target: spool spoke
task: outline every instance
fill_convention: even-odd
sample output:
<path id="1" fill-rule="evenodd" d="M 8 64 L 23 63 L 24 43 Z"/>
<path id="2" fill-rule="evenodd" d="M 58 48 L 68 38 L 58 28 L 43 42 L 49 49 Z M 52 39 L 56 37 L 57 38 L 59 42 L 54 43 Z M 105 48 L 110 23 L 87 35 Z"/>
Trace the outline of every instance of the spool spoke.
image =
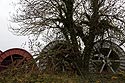
<path id="1" fill-rule="evenodd" d="M 105 60 L 104 63 L 101 68 L 100 73 L 102 72 L 106 64 Z"/>
<path id="2" fill-rule="evenodd" d="M 22 63 L 25 59 L 25 57 L 22 58 L 24 59 L 19 60 L 19 61 L 16 65 L 16 67 Z"/>
<path id="3" fill-rule="evenodd" d="M 8 68 L 8 66 L 2 65 L 0 65 L 0 67 L 7 68 Z"/>
<path id="4" fill-rule="evenodd" d="M 110 60 L 110 62 L 115 62 L 119 63 L 123 61 L 117 60 Z"/>
<path id="5" fill-rule="evenodd" d="M 14 62 L 13 57 L 12 55 L 11 58 L 12 64 Z"/>
<path id="6" fill-rule="evenodd" d="M 112 68 L 110 64 L 108 64 L 109 67 L 114 74 L 115 72 L 113 68 Z"/>
<path id="7" fill-rule="evenodd" d="M 102 52 L 101 54 L 100 49 L 95 47 L 95 49 L 98 53 L 98 58 L 99 60 L 101 56 L 102 58 Z"/>
<path id="8" fill-rule="evenodd" d="M 107 57 L 108 59 L 112 51 L 110 48 L 110 50 L 108 54 Z"/>

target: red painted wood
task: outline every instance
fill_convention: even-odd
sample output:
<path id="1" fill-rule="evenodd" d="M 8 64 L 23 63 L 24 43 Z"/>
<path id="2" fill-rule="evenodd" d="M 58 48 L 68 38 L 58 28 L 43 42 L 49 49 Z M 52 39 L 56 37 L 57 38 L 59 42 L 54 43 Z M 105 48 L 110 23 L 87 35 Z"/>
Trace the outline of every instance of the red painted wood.
<path id="1" fill-rule="evenodd" d="M 13 61 L 13 55 L 18 55 L 23 57 L 23 59 L 18 60 L 20 59 L 16 59 L 19 61 L 16 65 L 15 63 L 15 67 L 19 65 L 22 65 L 20 64 L 24 61 L 28 61 L 27 62 L 31 60 L 32 58 L 33 60 L 33 57 L 30 53 L 23 49 L 17 48 L 14 48 L 7 50 L 4 52 L 0 51 L 0 71 L 5 70 L 3 69 L 7 69 L 8 65 L 12 63 Z M 10 60 L 7 62 L 4 60 L 8 57 L 11 56 L 10 58 L 11 58 L 11 62 Z"/>
<path id="2" fill-rule="evenodd" d="M 3 53 L 0 49 L 0 61 L 2 61 L 3 57 L 2 59 L 1 54 Z"/>
<path id="3" fill-rule="evenodd" d="M 1 56 L 2 52 L 0 49 L 0 54 Z"/>
<path id="4" fill-rule="evenodd" d="M 23 49 L 17 48 L 13 48 L 11 49 L 10 49 L 4 52 L 3 51 L 1 55 L 0 56 L 3 58 L 0 58 L 0 62 L 2 62 L 6 57 L 11 56 L 16 54 L 26 58 L 26 60 L 29 60 L 33 58 L 33 57 L 30 53 Z"/>

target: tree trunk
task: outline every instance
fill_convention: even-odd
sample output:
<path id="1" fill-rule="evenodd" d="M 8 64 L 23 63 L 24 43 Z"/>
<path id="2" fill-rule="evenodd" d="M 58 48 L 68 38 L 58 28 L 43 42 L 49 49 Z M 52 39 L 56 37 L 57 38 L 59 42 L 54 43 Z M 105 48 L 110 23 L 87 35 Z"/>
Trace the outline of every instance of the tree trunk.
<path id="1" fill-rule="evenodd" d="M 83 63 L 83 68 L 82 72 L 85 73 L 89 72 L 89 65 L 90 57 L 92 54 L 92 50 L 94 45 L 94 41 L 93 43 L 95 36 L 92 34 L 90 34 L 88 40 L 88 42 L 86 43 L 83 56 L 84 56 Z"/>
<path id="2" fill-rule="evenodd" d="M 99 17 L 98 12 L 99 9 L 98 4 L 98 0 L 91 0 L 92 2 L 91 1 L 93 13 L 90 20 L 90 25 L 89 34 L 86 40 L 85 45 L 84 53 L 83 66 L 83 73 L 85 73 L 89 72 L 89 66 L 90 56 L 92 55 L 92 51 L 94 44 L 95 35 L 95 31 L 98 26 L 98 21 Z"/>
<path id="3" fill-rule="evenodd" d="M 80 55 L 79 46 L 77 41 L 77 37 L 74 24 L 73 19 L 73 4 L 72 0 L 67 0 L 66 3 L 65 1 L 67 10 L 66 17 L 66 23 L 67 31 L 69 31 L 70 39 L 70 43 L 71 41 L 73 51 L 72 54 L 72 61 L 76 67 L 77 70 L 80 75 L 81 75 L 80 71 L 81 73 L 81 68 L 80 68 L 82 64 L 82 59 L 80 57 L 81 53 Z"/>

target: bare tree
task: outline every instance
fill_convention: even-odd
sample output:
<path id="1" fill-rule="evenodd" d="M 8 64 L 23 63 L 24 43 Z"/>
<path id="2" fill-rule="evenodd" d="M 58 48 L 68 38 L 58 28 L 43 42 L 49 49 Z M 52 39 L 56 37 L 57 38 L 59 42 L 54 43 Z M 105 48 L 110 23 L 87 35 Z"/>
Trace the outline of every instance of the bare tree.
<path id="1" fill-rule="evenodd" d="M 96 42 L 103 40 L 115 41 L 117 40 L 121 43 L 125 42 L 124 41 L 124 35 L 125 33 L 124 26 L 125 12 L 124 14 L 125 9 L 124 7 L 125 1 L 123 0 L 20 0 L 19 4 L 21 7 L 13 18 L 12 18 L 14 22 L 19 24 L 21 28 L 12 28 L 19 33 L 24 35 L 27 34 L 34 34 L 38 36 L 45 33 L 44 32 L 44 31 L 51 30 L 51 34 L 52 33 L 58 34 L 57 38 L 60 38 L 60 36 L 67 41 L 72 45 L 74 50 L 74 54 L 72 54 L 76 57 L 76 61 L 78 66 L 83 73 L 88 72 L 89 68 L 89 61 L 92 54 L 93 47 Z M 82 42 L 85 46 L 84 50 L 82 54 L 81 53 L 80 47 L 78 42 L 78 38 L 80 38 Z"/>

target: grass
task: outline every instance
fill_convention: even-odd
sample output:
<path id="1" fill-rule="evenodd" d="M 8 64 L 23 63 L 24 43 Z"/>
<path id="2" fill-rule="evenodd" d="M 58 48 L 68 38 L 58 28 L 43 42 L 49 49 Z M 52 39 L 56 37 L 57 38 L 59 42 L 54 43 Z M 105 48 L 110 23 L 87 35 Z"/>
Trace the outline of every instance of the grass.
<path id="1" fill-rule="evenodd" d="M 82 79 L 81 80 L 80 76 L 76 75 L 70 75 L 70 76 L 65 73 L 55 74 L 49 74 L 43 73 L 39 71 L 40 72 L 33 70 L 35 71 L 29 71 L 29 72 L 21 70 L 22 69 L 19 69 L 15 68 L 17 69 L 6 70 L 0 73 L 0 83 L 125 83 L 125 73 L 123 72 L 121 72 L 117 74 L 94 74 L 96 73 L 86 75 L 86 78 Z"/>
<path id="2" fill-rule="evenodd" d="M 29 67 L 31 68 L 23 68 L 25 67 L 17 68 L 13 68 L 15 67 L 9 68 L 1 72 L 0 73 L 0 83 L 125 83 L 125 72 L 123 71 L 119 72 L 116 74 L 101 74 L 93 73 L 84 75 L 84 78 L 82 78 L 79 76 L 75 74 L 61 73 L 56 74 L 52 72 L 53 73 L 45 73 L 44 71 L 44 73 L 39 70 L 39 69 L 34 66 Z"/>

